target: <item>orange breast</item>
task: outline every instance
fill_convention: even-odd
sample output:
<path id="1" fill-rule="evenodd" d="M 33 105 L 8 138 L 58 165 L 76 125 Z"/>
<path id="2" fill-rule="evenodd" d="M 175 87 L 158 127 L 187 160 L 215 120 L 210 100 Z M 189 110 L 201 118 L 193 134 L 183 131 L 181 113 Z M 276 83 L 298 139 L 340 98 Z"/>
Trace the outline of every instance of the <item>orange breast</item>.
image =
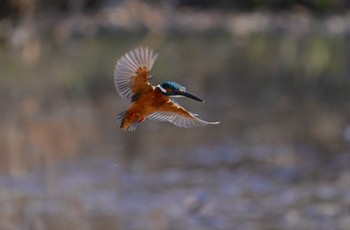
<path id="1" fill-rule="evenodd" d="M 169 97 L 164 95 L 160 92 L 154 88 L 153 90 L 149 92 L 144 94 L 136 101 L 129 106 L 127 117 L 131 118 L 131 114 L 135 114 L 132 119 L 130 123 L 135 122 L 143 118 L 144 117 L 146 117 L 155 112 L 170 99 Z"/>

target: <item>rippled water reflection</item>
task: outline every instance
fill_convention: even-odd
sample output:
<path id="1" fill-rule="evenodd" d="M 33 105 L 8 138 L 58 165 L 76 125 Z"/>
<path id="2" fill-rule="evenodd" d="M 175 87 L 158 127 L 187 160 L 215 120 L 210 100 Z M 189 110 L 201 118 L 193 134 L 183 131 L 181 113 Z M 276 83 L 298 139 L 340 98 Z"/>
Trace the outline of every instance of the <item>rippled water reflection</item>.
<path id="1" fill-rule="evenodd" d="M 63 163 L 51 168 L 46 173 L 35 171 L 23 176 L 4 176 L 0 177 L 1 191 L 1 210 L 2 226 L 31 227 L 35 229 L 40 227 L 54 229 L 88 229 L 92 228 L 145 229 L 231 229 L 233 225 L 238 229 L 323 229 L 329 228 L 346 229 L 349 223 L 348 209 L 350 198 L 348 187 L 350 172 L 347 168 L 336 173 L 327 171 L 317 172 L 317 176 L 308 174 L 304 169 L 302 156 L 287 167 L 278 160 L 272 160 L 261 156 L 268 154 L 272 157 L 281 151 L 278 147 L 257 147 L 242 155 L 228 147 L 211 148 L 212 150 L 188 152 L 184 157 L 182 166 L 170 166 L 161 170 L 148 171 L 141 169 L 137 171 L 126 171 L 119 168 L 117 158 L 109 156 L 101 157 L 85 157 L 81 160 Z M 350 160 L 347 156 L 338 155 L 336 161 Z M 315 164 L 309 161 L 310 168 Z M 281 153 L 287 157 L 290 153 Z"/>

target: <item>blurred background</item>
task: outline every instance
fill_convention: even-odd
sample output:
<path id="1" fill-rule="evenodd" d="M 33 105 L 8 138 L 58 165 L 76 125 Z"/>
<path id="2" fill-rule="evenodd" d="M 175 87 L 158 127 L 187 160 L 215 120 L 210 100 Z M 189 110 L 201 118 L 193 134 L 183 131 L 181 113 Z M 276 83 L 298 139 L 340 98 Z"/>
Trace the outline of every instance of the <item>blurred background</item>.
<path id="1" fill-rule="evenodd" d="M 112 0 L 4 0 L 0 5 L 0 230 L 111 229 L 144 230 L 223 229 L 260 229 L 350 229 L 350 64 L 350 2 L 345 0 L 236 0 L 201 1 L 193 0 L 132 1 Z M 124 53 L 139 46 L 151 46 L 159 55 L 153 69 L 152 85 L 172 80 L 187 87 L 188 91 L 206 100 L 205 104 L 186 99 L 177 99 L 178 103 L 208 121 L 221 121 L 220 125 L 189 129 L 176 128 L 172 123 L 143 122 L 135 133 L 120 130 L 116 123 L 116 114 L 125 110 L 129 105 L 114 91 L 113 72 L 115 63 Z"/>

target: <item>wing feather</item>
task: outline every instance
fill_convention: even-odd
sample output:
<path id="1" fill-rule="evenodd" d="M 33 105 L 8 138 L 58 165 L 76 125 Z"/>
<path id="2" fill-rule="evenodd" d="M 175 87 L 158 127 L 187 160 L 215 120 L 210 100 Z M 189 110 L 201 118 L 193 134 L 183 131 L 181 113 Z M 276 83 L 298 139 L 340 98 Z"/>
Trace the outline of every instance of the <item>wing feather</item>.
<path id="1" fill-rule="evenodd" d="M 167 121 L 179 127 L 186 128 L 196 127 L 209 125 L 212 124 L 217 124 L 220 122 L 208 122 L 193 116 L 194 117 L 185 117 L 184 115 L 171 112 L 156 112 L 148 116 L 149 119 L 163 122 Z"/>
<path id="2" fill-rule="evenodd" d="M 191 113 L 187 111 L 182 107 L 170 100 L 169 101 L 166 105 L 162 107 L 160 111 L 155 112 L 148 116 L 149 119 L 163 122 L 166 121 L 170 122 L 179 127 L 188 128 L 195 127 L 204 126 L 212 124 L 219 124 L 219 122 L 208 122 L 198 118 L 196 115 Z"/>
<path id="3" fill-rule="evenodd" d="M 114 72 L 114 81 L 116 89 L 120 96 L 125 99 L 131 101 L 139 95 L 152 89 L 152 85 L 147 81 L 150 77 L 150 72 L 156 59 L 158 55 L 148 48 L 139 47 L 129 52 L 124 55 L 117 61 L 116 66 Z"/>

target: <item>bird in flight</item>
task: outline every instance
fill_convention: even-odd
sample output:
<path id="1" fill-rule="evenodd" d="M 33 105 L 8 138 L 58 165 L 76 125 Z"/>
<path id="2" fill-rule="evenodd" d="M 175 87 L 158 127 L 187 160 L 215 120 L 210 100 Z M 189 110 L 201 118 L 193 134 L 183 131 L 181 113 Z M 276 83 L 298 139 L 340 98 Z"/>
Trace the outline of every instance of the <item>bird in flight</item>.
<path id="1" fill-rule="evenodd" d="M 202 102 L 203 100 L 186 91 L 186 88 L 175 82 L 171 81 L 160 84 L 156 86 L 151 85 L 148 81 L 151 77 L 150 71 L 158 55 L 152 49 L 140 47 L 125 54 L 117 61 L 114 73 L 114 82 L 117 91 L 122 98 L 132 102 L 127 110 L 117 115 L 117 122 L 123 130 L 132 131 L 136 130 L 137 126 L 147 118 L 152 120 L 161 121 L 168 121 L 179 127 L 187 128 L 199 126 L 205 126 L 211 124 L 217 124 L 220 122 L 209 122 L 199 119 L 197 115 L 188 111 L 173 101 L 170 97 L 175 97 L 184 96 Z"/>

